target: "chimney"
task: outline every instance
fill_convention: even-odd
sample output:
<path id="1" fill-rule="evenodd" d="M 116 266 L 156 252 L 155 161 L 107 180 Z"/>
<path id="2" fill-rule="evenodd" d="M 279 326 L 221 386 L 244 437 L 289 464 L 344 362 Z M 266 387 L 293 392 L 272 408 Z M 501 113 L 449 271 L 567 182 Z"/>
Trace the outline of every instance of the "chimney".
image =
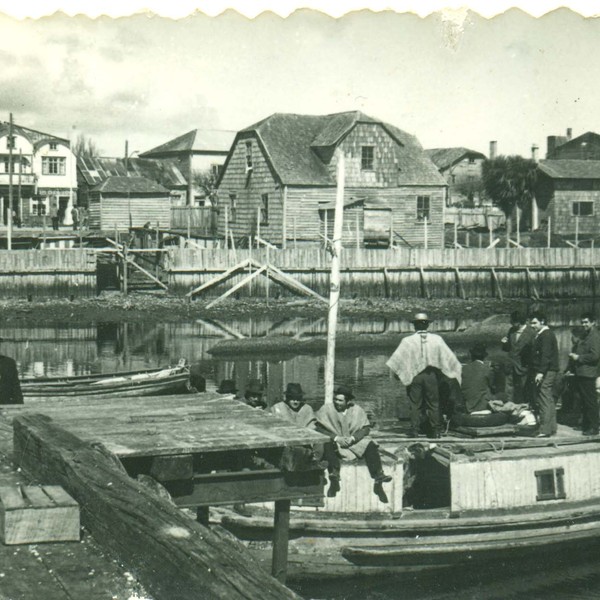
<path id="1" fill-rule="evenodd" d="M 553 154 L 557 146 L 556 141 L 557 136 L 548 136 L 547 139 L 547 149 L 546 158 L 552 158 L 552 154 Z"/>
<path id="2" fill-rule="evenodd" d="M 490 141 L 489 148 L 489 159 L 492 160 L 496 158 L 497 152 L 497 141 Z"/>
<path id="3" fill-rule="evenodd" d="M 539 148 L 537 144 L 533 144 L 531 147 L 531 157 L 533 161 L 537 163 L 539 159 L 538 158 L 538 154 Z"/>
<path id="4" fill-rule="evenodd" d="M 572 138 L 572 128 L 567 128 L 566 133 L 567 142 L 568 140 L 569 142 Z"/>

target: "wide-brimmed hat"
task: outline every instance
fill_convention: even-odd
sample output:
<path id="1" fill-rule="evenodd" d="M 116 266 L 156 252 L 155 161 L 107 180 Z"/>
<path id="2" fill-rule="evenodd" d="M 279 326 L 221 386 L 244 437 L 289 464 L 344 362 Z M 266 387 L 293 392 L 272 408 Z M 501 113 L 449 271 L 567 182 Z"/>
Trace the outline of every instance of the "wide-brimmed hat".
<path id="1" fill-rule="evenodd" d="M 303 400 L 304 394 L 300 383 L 288 383 L 286 389 L 285 394 L 286 400 Z"/>
<path id="2" fill-rule="evenodd" d="M 487 349 L 485 343 L 476 343 L 470 348 L 470 353 L 472 358 L 482 360 L 487 356 Z"/>
<path id="3" fill-rule="evenodd" d="M 343 395 L 347 401 L 354 399 L 354 395 L 350 387 L 343 385 L 341 385 L 336 388 L 334 392 L 334 396 L 341 395 Z"/>
<path id="4" fill-rule="evenodd" d="M 234 394 L 238 391 L 234 380 L 229 379 L 225 379 L 221 381 L 216 393 L 225 394 Z"/>
<path id="5" fill-rule="evenodd" d="M 259 380 L 253 379 L 248 382 L 245 393 L 246 396 L 252 395 L 253 396 L 259 396 L 263 394 L 264 390 L 262 382 Z"/>
<path id="6" fill-rule="evenodd" d="M 428 322 L 430 321 L 429 317 L 426 312 L 422 311 L 418 311 L 420 312 L 415 313 L 412 322 Z"/>

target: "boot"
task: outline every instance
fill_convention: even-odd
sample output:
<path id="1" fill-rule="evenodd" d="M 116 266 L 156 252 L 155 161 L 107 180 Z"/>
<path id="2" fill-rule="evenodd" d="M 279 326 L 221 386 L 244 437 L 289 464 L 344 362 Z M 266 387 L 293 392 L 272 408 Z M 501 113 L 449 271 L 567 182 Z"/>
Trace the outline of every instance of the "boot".
<path id="1" fill-rule="evenodd" d="M 340 484 L 339 475 L 334 474 L 330 474 L 329 477 L 330 484 L 327 493 L 327 497 L 331 498 L 335 497 L 340 490 Z"/>
<path id="2" fill-rule="evenodd" d="M 382 470 L 375 478 L 375 482 L 376 484 L 380 484 L 387 483 L 392 481 L 392 476 L 388 475 L 386 475 Z"/>
<path id="3" fill-rule="evenodd" d="M 387 496 L 384 490 L 383 489 L 382 482 L 376 480 L 374 484 L 373 491 L 378 497 L 381 502 L 384 503 L 388 503 L 389 501 Z"/>

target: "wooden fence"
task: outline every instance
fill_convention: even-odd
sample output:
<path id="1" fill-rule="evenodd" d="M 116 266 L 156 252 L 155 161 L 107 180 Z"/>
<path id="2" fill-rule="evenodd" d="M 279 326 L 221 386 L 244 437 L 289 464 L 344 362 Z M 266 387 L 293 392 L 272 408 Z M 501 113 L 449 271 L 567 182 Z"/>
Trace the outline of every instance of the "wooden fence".
<path id="1" fill-rule="evenodd" d="M 96 295 L 97 263 L 95 251 L 88 249 L 60 249 L 0 251 L 0 298 L 21 298 L 32 299 L 38 297 L 72 298 Z"/>
<path id="2" fill-rule="evenodd" d="M 342 297 L 460 297 L 465 298 L 488 297 L 520 297 L 547 298 L 596 296 L 600 288 L 596 270 L 600 265 L 600 249 L 582 248 L 556 248 L 426 249 L 404 248 L 377 250 L 349 248 L 343 250 L 341 258 Z M 185 293 L 250 257 L 262 264 L 269 262 L 322 295 L 327 295 L 329 288 L 330 255 L 324 250 L 313 248 L 278 250 L 268 249 L 235 250 L 219 249 L 173 249 L 165 258 L 170 292 Z M 286 295 L 290 293 L 261 277 L 253 279 L 252 285 L 239 290 L 238 295 Z M 249 274 L 248 269 L 210 291 L 211 296 L 219 294 Z"/>
<path id="3" fill-rule="evenodd" d="M 196 233 L 200 232 L 207 235 L 214 235 L 216 232 L 216 211 L 210 207 L 190 207 L 184 206 L 182 207 L 171 207 L 171 227 L 174 229 L 190 230 Z"/>

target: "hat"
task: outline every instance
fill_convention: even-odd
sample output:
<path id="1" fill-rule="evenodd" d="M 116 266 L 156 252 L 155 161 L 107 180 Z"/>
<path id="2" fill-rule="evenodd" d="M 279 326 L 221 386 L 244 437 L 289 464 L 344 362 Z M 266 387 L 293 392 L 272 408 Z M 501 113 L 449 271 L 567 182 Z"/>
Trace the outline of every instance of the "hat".
<path id="1" fill-rule="evenodd" d="M 354 399 L 354 396 L 350 387 L 343 385 L 341 385 L 337 387 L 334 392 L 334 396 L 341 395 L 343 395 L 347 401 Z"/>
<path id="2" fill-rule="evenodd" d="M 429 322 L 430 320 L 426 312 L 416 312 L 413 318 L 413 322 L 420 322 L 418 321 L 425 322 Z"/>
<path id="3" fill-rule="evenodd" d="M 259 380 L 254 379 L 249 381 L 245 391 L 245 396 L 258 396 L 263 394 L 264 390 L 262 382 Z"/>
<path id="4" fill-rule="evenodd" d="M 236 385 L 234 380 L 226 379 L 221 381 L 216 393 L 225 394 L 235 394 L 237 391 Z"/>
<path id="5" fill-rule="evenodd" d="M 285 393 L 286 400 L 303 400 L 304 394 L 300 383 L 288 383 Z"/>
<path id="6" fill-rule="evenodd" d="M 470 350 L 471 358 L 476 359 L 483 360 L 487 355 L 487 349 L 485 344 L 481 343 L 475 343 Z"/>

